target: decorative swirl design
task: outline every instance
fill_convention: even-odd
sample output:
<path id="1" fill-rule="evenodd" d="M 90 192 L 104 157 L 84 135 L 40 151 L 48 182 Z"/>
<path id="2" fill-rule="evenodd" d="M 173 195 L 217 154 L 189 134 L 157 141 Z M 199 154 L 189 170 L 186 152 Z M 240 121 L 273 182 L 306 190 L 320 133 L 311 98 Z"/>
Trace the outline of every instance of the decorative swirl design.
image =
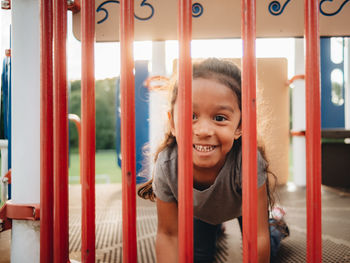
<path id="1" fill-rule="evenodd" d="M 280 2 L 276 1 L 273 1 L 270 3 L 268 8 L 270 13 L 275 16 L 277 16 L 281 14 L 284 10 L 286 6 L 290 1 L 291 0 L 287 0 L 281 8 L 281 6 Z"/>
<path id="2" fill-rule="evenodd" d="M 325 16 L 333 16 L 338 14 L 342 9 L 350 0 L 345 0 L 338 9 L 337 11 L 330 13 L 325 12 L 322 7 L 325 2 L 333 2 L 333 0 L 321 0 L 320 3 L 320 13 L 324 15 Z"/>
<path id="3" fill-rule="evenodd" d="M 134 16 L 135 18 L 141 20 L 141 21 L 145 21 L 151 19 L 153 17 L 154 13 L 154 9 L 152 5 L 148 3 L 147 4 L 147 0 L 143 0 L 141 4 L 139 5 L 142 7 L 144 6 L 148 6 L 151 10 L 151 14 L 149 16 L 142 18 L 138 16 L 135 13 Z"/>
<path id="4" fill-rule="evenodd" d="M 97 13 L 101 11 L 103 11 L 105 15 L 102 19 L 97 22 L 97 24 L 100 24 L 107 20 L 109 16 L 109 12 L 108 11 L 104 6 L 110 3 L 120 4 L 119 3 L 121 2 L 117 0 L 108 0 L 103 2 L 97 7 L 96 11 Z M 151 9 L 151 13 L 149 16 L 145 17 L 140 17 L 135 14 L 134 15 L 135 18 L 142 21 L 148 20 L 152 18 L 154 14 L 154 8 L 151 4 L 147 3 L 147 0 L 143 0 L 140 5 L 141 7 L 145 7 L 145 6 Z"/>
<path id="5" fill-rule="evenodd" d="M 98 24 L 103 23 L 109 16 L 108 10 L 103 7 L 105 5 L 109 3 L 115 3 L 119 4 L 119 1 L 115 0 L 111 0 L 103 2 L 97 7 L 96 11 L 97 13 L 101 11 L 103 11 L 105 14 L 104 18 L 103 18 L 96 23 Z"/>
<path id="6" fill-rule="evenodd" d="M 202 5 L 199 3 L 194 3 L 192 6 L 192 17 L 199 17 L 203 14 L 203 10 L 204 10 Z"/>

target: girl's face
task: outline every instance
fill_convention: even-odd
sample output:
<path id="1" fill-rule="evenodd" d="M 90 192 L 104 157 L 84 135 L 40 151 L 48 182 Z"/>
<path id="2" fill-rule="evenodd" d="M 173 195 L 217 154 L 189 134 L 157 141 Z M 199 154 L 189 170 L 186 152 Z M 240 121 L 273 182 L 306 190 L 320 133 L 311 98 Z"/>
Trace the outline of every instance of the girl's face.
<path id="1" fill-rule="evenodd" d="M 235 139 L 238 139 L 241 135 L 241 129 L 240 125 L 241 113 L 238 103 L 238 98 L 230 88 L 214 79 L 207 79 L 199 78 L 193 80 L 192 85 L 193 109 L 193 159 L 194 169 L 201 169 L 205 168 L 210 169 L 220 170 L 226 160 L 226 155 L 232 147 Z M 175 103 L 174 117 L 175 121 L 172 125 L 172 133 L 176 137 L 177 118 L 177 103 Z"/>

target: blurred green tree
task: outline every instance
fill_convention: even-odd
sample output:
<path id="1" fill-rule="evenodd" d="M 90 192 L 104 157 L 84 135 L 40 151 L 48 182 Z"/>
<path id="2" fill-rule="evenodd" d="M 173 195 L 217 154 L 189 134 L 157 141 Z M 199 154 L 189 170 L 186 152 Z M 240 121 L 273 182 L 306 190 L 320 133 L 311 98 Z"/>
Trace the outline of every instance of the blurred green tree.
<path id="1" fill-rule="evenodd" d="M 96 150 L 105 149 L 115 149 L 115 127 L 116 117 L 115 112 L 116 82 L 117 78 L 110 78 L 112 79 L 97 80 L 95 83 L 95 93 L 96 115 Z M 69 106 L 69 112 L 77 115 L 81 117 L 81 80 L 76 80 L 71 82 L 70 83 Z M 69 127 L 69 139 L 70 147 L 74 149 L 78 149 L 78 135 L 74 123 L 70 122 Z"/>

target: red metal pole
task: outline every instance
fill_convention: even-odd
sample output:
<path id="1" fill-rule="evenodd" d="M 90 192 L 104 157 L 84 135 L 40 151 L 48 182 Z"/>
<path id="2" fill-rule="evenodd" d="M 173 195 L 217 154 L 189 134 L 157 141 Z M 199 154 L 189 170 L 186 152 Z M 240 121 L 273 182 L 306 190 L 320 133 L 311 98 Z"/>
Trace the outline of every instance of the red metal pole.
<path id="1" fill-rule="evenodd" d="M 58 0 L 54 0 L 53 4 L 54 16 L 53 22 L 54 58 L 54 142 L 54 252 L 54 263 L 68 262 L 69 258 L 69 241 L 68 198 L 68 117 L 67 94 L 66 58 L 66 45 L 67 23 L 67 1 Z"/>
<path id="2" fill-rule="evenodd" d="M 122 181 L 123 235 L 123 263 L 137 263 L 136 238 L 136 179 L 135 146 L 135 87 L 133 70 L 134 70 L 133 50 L 134 32 L 134 0 L 122 0 L 120 7 L 120 24 L 121 68 L 120 84 L 121 92 L 121 134 L 122 164 Z"/>
<path id="3" fill-rule="evenodd" d="M 180 0 L 178 7 L 178 28 L 179 50 L 179 61 L 178 102 L 179 119 L 178 121 L 179 133 L 177 137 L 178 145 L 178 230 L 178 238 L 179 262 L 193 262 L 193 178 L 192 171 L 193 167 L 192 158 L 192 72 L 191 49 L 192 27 L 192 2 L 189 0 Z"/>
<path id="4" fill-rule="evenodd" d="M 40 262 L 44 263 L 53 261 L 53 187 L 53 61 L 52 57 L 53 23 L 53 16 L 52 1 L 40 0 L 40 14 L 41 18 L 40 23 L 40 53 L 41 51 L 40 60 L 41 65 L 40 68 L 41 73 L 40 110 L 41 117 L 40 126 L 40 173 L 41 171 L 40 178 L 41 182 L 40 187 L 40 218 L 41 222 L 40 233 Z"/>
<path id="5" fill-rule="evenodd" d="M 242 141 L 242 183 L 243 193 L 242 202 L 243 224 L 243 262 L 258 262 L 257 249 L 257 145 L 256 110 L 256 60 L 255 51 L 256 29 L 256 4 L 255 0 L 242 0 L 242 15 L 241 26 L 243 46 L 242 71 L 242 126 L 243 130 Z"/>
<path id="6" fill-rule="evenodd" d="M 305 76 L 306 88 L 306 142 L 307 182 L 307 262 L 322 262 L 322 236 L 321 213 L 321 141 L 320 88 L 320 58 L 319 15 L 319 1 L 315 0 L 305 0 L 305 28 L 306 50 Z"/>
<path id="7" fill-rule="evenodd" d="M 94 51 L 95 29 L 95 0 L 83 0 L 81 8 L 82 14 L 81 19 L 82 29 L 81 33 L 82 39 L 82 79 L 81 83 L 82 93 L 81 100 L 82 132 L 82 136 L 81 140 L 82 144 L 81 152 L 82 164 L 81 166 L 82 172 L 82 248 L 81 252 L 82 262 L 95 262 L 95 90 L 94 67 Z"/>

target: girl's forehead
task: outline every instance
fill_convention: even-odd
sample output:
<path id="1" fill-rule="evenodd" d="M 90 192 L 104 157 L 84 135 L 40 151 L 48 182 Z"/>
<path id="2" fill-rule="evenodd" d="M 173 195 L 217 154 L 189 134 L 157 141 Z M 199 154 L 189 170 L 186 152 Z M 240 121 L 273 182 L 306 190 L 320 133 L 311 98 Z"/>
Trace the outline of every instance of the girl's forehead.
<path id="1" fill-rule="evenodd" d="M 208 79 L 204 78 L 197 78 L 192 80 L 192 90 L 193 92 L 208 93 L 217 93 L 232 94 L 235 96 L 237 96 L 230 86 L 227 85 L 220 81 L 220 80 L 213 78 Z"/>
<path id="2" fill-rule="evenodd" d="M 206 105 L 213 104 L 231 104 L 235 109 L 238 105 L 238 99 L 234 91 L 228 86 L 214 79 L 209 79 L 199 78 L 193 80 L 192 87 L 192 94 L 193 94 L 192 98 L 194 106 Z"/>

